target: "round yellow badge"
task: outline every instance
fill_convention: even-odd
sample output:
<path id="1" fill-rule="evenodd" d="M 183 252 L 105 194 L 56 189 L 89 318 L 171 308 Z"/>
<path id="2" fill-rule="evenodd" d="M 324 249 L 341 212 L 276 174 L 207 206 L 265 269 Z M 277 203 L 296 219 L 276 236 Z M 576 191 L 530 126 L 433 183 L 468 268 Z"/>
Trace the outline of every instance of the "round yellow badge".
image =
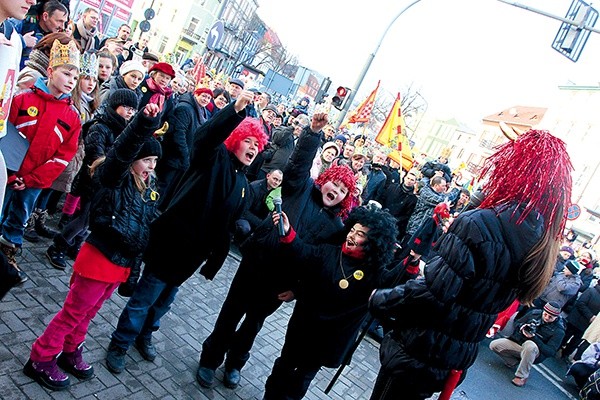
<path id="1" fill-rule="evenodd" d="M 158 192 L 154 191 L 153 190 L 150 194 L 150 197 L 152 201 L 157 201 L 158 199 Z"/>
<path id="2" fill-rule="evenodd" d="M 38 115 L 38 109 L 36 107 L 32 106 L 27 109 L 28 116 L 34 117 Z"/>
<path id="3" fill-rule="evenodd" d="M 361 270 L 357 270 L 353 272 L 353 277 L 358 281 L 362 279 L 363 279 L 364 275 L 363 271 Z"/>
<path id="4" fill-rule="evenodd" d="M 147 88 L 146 87 L 142 87 L 140 88 L 143 93 L 146 93 L 147 92 Z"/>
<path id="5" fill-rule="evenodd" d="M 344 289 L 348 288 L 349 284 L 348 280 L 344 279 L 341 279 L 339 282 L 339 287 L 342 289 Z"/>

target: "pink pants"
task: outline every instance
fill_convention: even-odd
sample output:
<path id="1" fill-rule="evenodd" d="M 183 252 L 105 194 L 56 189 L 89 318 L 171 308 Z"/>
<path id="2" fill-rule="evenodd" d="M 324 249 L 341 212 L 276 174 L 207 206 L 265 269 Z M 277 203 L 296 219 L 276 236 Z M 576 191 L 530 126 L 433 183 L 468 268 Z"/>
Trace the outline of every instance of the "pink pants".
<path id="1" fill-rule="evenodd" d="M 85 278 L 75 272 L 71 279 L 71 285 L 62 309 L 56 314 L 42 335 L 33 343 L 30 359 L 35 362 L 43 362 L 52 360 L 56 355 L 63 351 L 67 353 L 74 352 L 80 344 L 84 341 L 90 322 L 99 310 L 104 302 L 108 299 L 120 283 L 107 283 Z"/>

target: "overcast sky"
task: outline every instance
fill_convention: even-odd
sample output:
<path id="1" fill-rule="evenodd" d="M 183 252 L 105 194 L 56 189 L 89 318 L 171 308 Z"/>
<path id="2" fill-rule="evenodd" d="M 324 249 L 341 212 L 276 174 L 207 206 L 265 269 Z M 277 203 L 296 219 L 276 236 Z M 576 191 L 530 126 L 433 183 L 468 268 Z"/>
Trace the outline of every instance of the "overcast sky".
<path id="1" fill-rule="evenodd" d="M 383 88 L 395 93 L 412 83 L 428 101 L 428 111 L 441 118 L 454 117 L 468 123 L 476 123 L 484 116 L 517 105 L 546 107 L 557 86 L 572 83 L 580 85 L 598 85 L 600 61 L 600 35 L 592 33 L 579 61 L 575 64 L 550 47 L 561 22 L 493 0 L 422 0 L 398 19 L 386 37 L 356 98 L 362 100 L 375 87 L 377 80 L 381 79 Z M 301 64 L 332 78 L 334 86 L 341 85 L 352 87 L 368 56 L 374 49 L 385 28 L 396 14 L 411 2 L 407 0 L 307 0 L 294 2 L 278 0 L 259 0 L 259 13 L 265 22 L 275 30 L 284 44 L 300 59 Z M 571 0 L 523 0 L 519 2 L 563 17 L 567 13 Z"/>

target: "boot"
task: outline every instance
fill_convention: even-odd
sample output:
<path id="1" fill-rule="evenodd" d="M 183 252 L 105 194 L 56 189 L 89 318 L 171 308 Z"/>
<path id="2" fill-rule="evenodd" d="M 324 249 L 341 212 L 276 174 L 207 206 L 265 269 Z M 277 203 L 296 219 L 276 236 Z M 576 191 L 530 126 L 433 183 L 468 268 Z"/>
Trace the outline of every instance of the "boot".
<path id="1" fill-rule="evenodd" d="M 58 368 L 56 356 L 55 358 L 47 362 L 32 362 L 31 358 L 27 362 L 23 370 L 26 375 L 36 381 L 41 385 L 52 390 L 64 390 L 70 387 L 70 381 L 68 376 Z"/>
<path id="2" fill-rule="evenodd" d="M 135 341 L 135 346 L 144 359 L 151 362 L 156 358 L 157 352 L 155 347 L 152 342 L 152 338 L 147 338 L 149 339 L 139 337 Z"/>
<path id="3" fill-rule="evenodd" d="M 205 367 L 203 367 L 200 365 L 197 370 L 196 378 L 199 384 L 203 387 L 208 388 L 212 387 L 214 383 L 215 370 Z"/>
<path id="4" fill-rule="evenodd" d="M 38 243 L 41 239 L 37 232 L 35 228 L 37 220 L 38 220 L 39 216 L 36 209 L 34 212 L 32 212 L 26 224 L 23 237 L 28 241 L 32 243 Z"/>
<path id="5" fill-rule="evenodd" d="M 53 267 L 60 270 L 65 270 L 67 266 L 65 258 L 65 253 L 64 249 L 59 246 L 55 244 L 51 244 L 53 245 L 49 246 L 46 252 L 46 256 Z"/>
<path id="6" fill-rule="evenodd" d="M 106 364 L 109 370 L 113 373 L 120 374 L 125 368 L 125 358 L 127 350 L 121 348 L 111 341 L 108 348 L 107 353 L 106 360 Z"/>
<path id="7" fill-rule="evenodd" d="M 36 209 L 37 214 L 38 212 L 38 217 L 35 221 L 34 227 L 37 234 L 41 237 L 47 238 L 51 239 L 59 233 L 45 225 L 49 215 L 47 210 Z"/>
<path id="8" fill-rule="evenodd" d="M 19 268 L 16 259 L 17 254 L 22 250 L 14 244 L 5 239 L 4 237 L 0 236 L 0 250 L 6 257 L 9 264 L 17 270 L 18 275 L 18 279 L 17 284 L 21 284 L 27 281 L 28 279 L 27 275 Z"/>
<path id="9" fill-rule="evenodd" d="M 234 389 L 238 386 L 241 378 L 240 371 L 240 370 L 234 368 L 230 369 L 226 368 L 225 370 L 224 377 L 224 381 L 223 379 L 224 384 L 227 388 Z"/>
<path id="10" fill-rule="evenodd" d="M 76 377 L 81 380 L 86 380 L 92 378 L 94 374 L 94 368 L 88 364 L 84 361 L 82 356 L 83 348 L 83 343 L 81 343 L 73 353 L 67 353 L 63 352 L 58 358 L 57 363 L 60 368 Z"/>

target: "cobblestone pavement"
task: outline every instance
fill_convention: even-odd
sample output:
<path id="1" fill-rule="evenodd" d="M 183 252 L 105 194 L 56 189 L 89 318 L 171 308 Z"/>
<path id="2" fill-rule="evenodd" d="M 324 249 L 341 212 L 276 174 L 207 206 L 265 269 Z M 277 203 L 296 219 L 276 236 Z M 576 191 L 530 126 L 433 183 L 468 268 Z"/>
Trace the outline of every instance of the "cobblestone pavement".
<path id="1" fill-rule="evenodd" d="M 202 342 L 212 328 L 238 264 L 237 256 L 231 254 L 214 281 L 210 282 L 197 274 L 183 285 L 171 310 L 163 319 L 161 329 L 153 336 L 159 355 L 153 363 L 145 361 L 133 347 L 128 351 L 126 372 L 115 376 L 107 370 L 104 364 L 105 351 L 118 318 L 127 300 L 116 293 L 108 300 L 90 325 L 89 334 L 85 343 L 84 357 L 95 366 L 96 377 L 83 383 L 72 377 L 72 388 L 63 392 L 52 392 L 43 388 L 22 373 L 22 367 L 28 358 L 32 342 L 41 334 L 50 320 L 61 307 L 67 292 L 71 269 L 60 271 L 53 268 L 46 262 L 45 251 L 50 242 L 44 240 L 37 244 L 26 243 L 18 263 L 31 279 L 23 285 L 12 290 L 0 303 L 0 399 L 7 399 L 193 399 L 262 399 L 264 383 L 281 348 L 287 323 L 293 304 L 286 304 L 267 320 L 254 346 L 250 360 L 242 372 L 241 385 L 234 391 L 221 385 L 222 369 L 217 370 L 217 384 L 212 390 L 201 388 L 194 378 Z M 377 346 L 367 338 L 358 348 L 351 366 L 347 368 L 328 397 L 323 392 L 335 371 L 328 369 L 320 371 L 311 387 L 306 399 L 368 399 L 378 371 Z"/>

